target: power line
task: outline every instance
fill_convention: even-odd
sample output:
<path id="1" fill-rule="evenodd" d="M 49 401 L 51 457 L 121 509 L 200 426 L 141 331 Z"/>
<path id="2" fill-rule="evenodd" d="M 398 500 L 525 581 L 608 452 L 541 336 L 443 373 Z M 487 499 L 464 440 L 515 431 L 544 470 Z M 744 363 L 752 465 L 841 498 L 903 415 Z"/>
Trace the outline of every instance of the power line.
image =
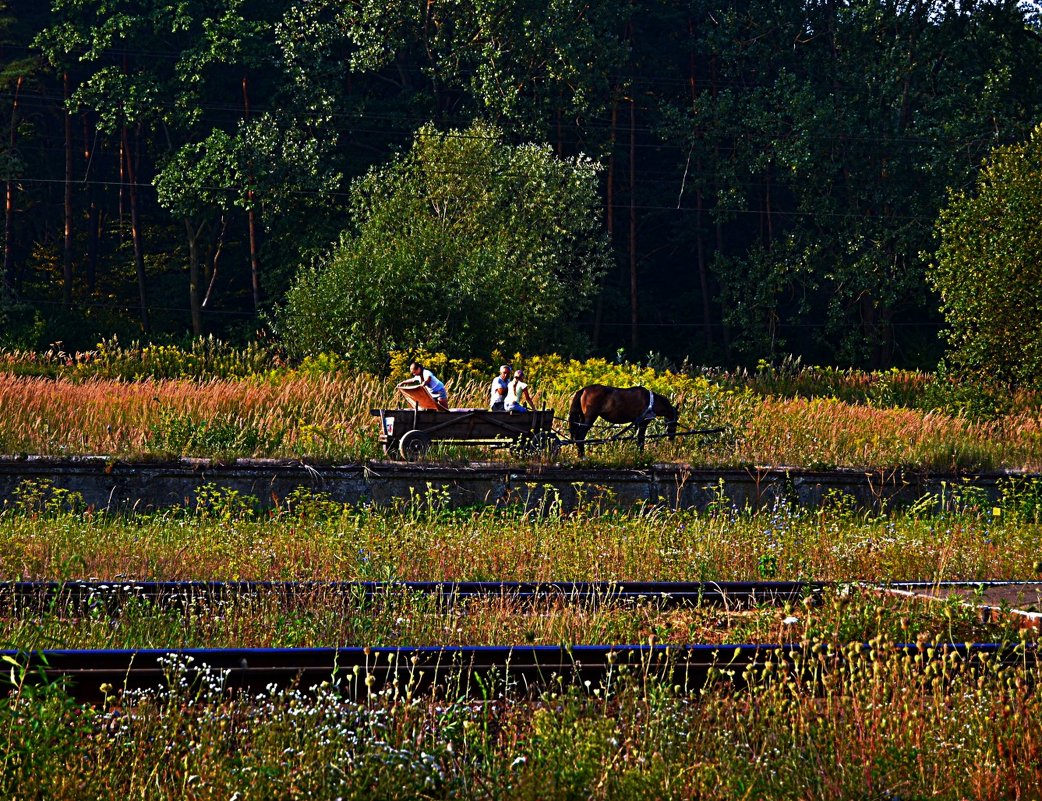
<path id="1" fill-rule="evenodd" d="M 993 128 L 968 133 L 961 137 L 892 135 L 889 131 L 875 131 L 862 135 L 840 131 L 830 135 L 800 133 L 797 140 L 837 144 L 866 143 L 878 146 L 882 144 L 915 144 L 928 145 L 945 144 L 957 149 L 993 144 L 1005 144 L 1011 140 L 996 136 Z M 323 110 L 324 115 L 334 120 L 384 121 L 402 124 L 401 135 L 412 135 L 419 126 L 431 121 L 428 116 L 391 114 L 378 111 Z M 239 120 L 243 119 L 241 103 L 222 105 L 211 103 L 200 103 L 192 107 L 201 111 L 218 112 Z M 23 92 L 19 97 L 19 103 L 23 106 L 31 103 L 30 98 L 37 97 L 53 104 L 39 106 L 47 110 L 61 110 L 64 100 L 63 96 Z M 752 138 L 730 133 L 717 133 L 693 130 L 700 141 L 729 143 Z M 636 148 L 658 150 L 675 146 L 681 152 L 690 142 L 689 138 L 673 143 L 660 139 L 655 142 L 637 142 Z M 628 135 L 631 131 L 650 136 L 661 136 L 662 126 L 641 125 L 634 128 L 619 125 L 614 130 Z M 342 125 L 333 129 L 336 133 L 387 134 L 387 127 L 372 128 Z M 490 140 L 495 138 L 465 131 L 442 131 L 442 135 L 451 137 Z M 153 108 L 174 111 L 181 110 L 176 101 L 155 101 Z M 595 122 L 583 122 L 582 130 L 610 131 L 610 126 Z M 276 107 L 251 106 L 251 113 L 256 116 L 278 112 Z M 455 117 L 456 124 L 467 126 L 473 119 L 473 114 Z M 14 94 L 0 91 L 0 99 L 13 101 Z M 623 149 L 630 147 L 628 142 L 616 141 L 616 147 Z M 81 109 L 74 114 L 84 113 Z"/>
<path id="2" fill-rule="evenodd" d="M 721 329 L 735 326 L 720 322 L 656 322 L 600 321 L 600 327 L 614 328 L 671 329 Z M 121 311 L 135 316 L 140 310 L 140 306 L 129 304 L 102 303 L 97 301 L 78 301 L 73 304 L 73 309 L 100 309 Z M 777 321 L 771 327 L 778 329 L 827 329 L 834 325 L 826 322 L 816 323 L 805 323 Z M 253 311 L 221 309 L 208 307 L 202 310 L 204 316 L 231 316 L 256 318 L 257 314 Z M 918 328 L 941 329 L 946 325 L 941 322 L 908 322 L 892 321 L 881 327 L 898 328 Z M 169 306 L 146 304 L 149 311 L 169 312 L 189 315 L 191 311 L 190 307 Z M 23 298 L 18 301 L 31 306 L 66 307 L 62 301 Z M 586 327 L 592 326 L 593 322 L 586 322 Z"/>
<path id="3" fill-rule="evenodd" d="M 792 218 L 858 219 L 885 221 L 924 222 L 932 224 L 936 220 L 936 216 L 858 213 L 851 212 L 789 211 L 771 209 L 771 217 Z M 631 208 L 641 211 L 652 211 L 698 213 L 698 209 L 688 206 L 636 204 L 631 206 L 628 202 L 622 201 L 611 205 L 613 209 L 627 210 Z M 710 218 L 716 215 L 750 215 L 761 216 L 767 214 L 767 210 L 709 206 L 700 212 Z M 344 191 L 320 192 L 316 190 L 281 190 L 291 195 L 306 197 L 348 199 L 351 193 Z M 89 185 L 121 188 L 132 186 L 129 182 L 89 179 L 85 181 L 73 181 L 78 186 Z M 65 184 L 64 179 L 37 178 L 22 176 L 12 179 L 16 182 L 48 184 Z M 205 185 L 197 188 L 212 191 L 235 191 L 226 186 Z M 155 189 L 152 183 L 136 182 L 132 185 L 140 189 Z M 259 197 L 258 203 L 263 206 L 263 195 L 255 191 L 255 197 Z M 443 175 L 469 175 L 466 173 L 455 173 L 447 172 Z M 473 199 L 458 195 L 454 199 L 468 200 Z M 600 204 L 595 208 L 604 208 Z"/>
<path id="4" fill-rule="evenodd" d="M 73 309 L 98 309 L 120 311 L 136 316 L 140 311 L 140 305 L 132 304 L 103 303 L 99 301 L 85 301 L 77 300 L 73 305 Z M 218 315 L 222 316 L 257 317 L 256 313 L 252 311 L 240 310 L 218 309 L 211 307 L 204 307 L 201 312 L 206 316 Z M 191 313 L 191 307 L 165 306 L 148 303 L 146 305 L 149 312 L 169 312 L 187 315 Z M 65 307 L 64 302 L 41 299 L 32 299 L 21 297 L 17 302 L 32 306 Z"/>
<path id="5" fill-rule="evenodd" d="M 686 328 L 703 329 L 707 328 L 718 329 L 740 327 L 726 323 L 702 322 L 681 323 L 673 322 L 643 322 L 633 323 L 624 321 L 614 322 L 607 322 L 601 321 L 600 327 L 631 328 L 635 325 L 640 328 Z M 742 328 L 771 327 L 775 329 L 817 329 L 833 327 L 835 325 L 826 322 L 816 323 L 805 323 L 785 322 L 780 320 L 769 325 L 765 322 L 759 326 L 741 326 Z M 946 325 L 940 322 L 901 322 L 897 321 L 879 325 L 880 328 L 899 327 L 940 329 Z"/>

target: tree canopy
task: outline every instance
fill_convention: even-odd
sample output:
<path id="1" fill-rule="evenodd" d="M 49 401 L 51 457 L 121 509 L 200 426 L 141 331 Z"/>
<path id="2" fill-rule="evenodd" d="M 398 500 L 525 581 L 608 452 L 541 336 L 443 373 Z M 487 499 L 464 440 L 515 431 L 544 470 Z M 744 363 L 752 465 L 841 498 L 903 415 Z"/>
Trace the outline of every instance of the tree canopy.
<path id="1" fill-rule="evenodd" d="M 774 2 L 766 0 L 651 2 L 647 0 L 466 0 L 421 4 L 392 0 L 177 0 L 10 0 L 0 4 L 0 154 L 5 194 L 2 315 L 16 330 L 9 340 L 89 348 L 102 335 L 168 337 L 201 330 L 223 336 L 251 336 L 285 295 L 299 269 L 327 251 L 346 227 L 359 236 L 357 181 L 409 145 L 425 123 L 460 131 L 477 118 L 500 128 L 503 144 L 541 143 L 562 159 L 586 154 L 598 162 L 597 196 L 612 258 L 591 304 L 571 317 L 572 326 L 598 355 L 661 356 L 730 365 L 797 354 L 807 361 L 863 366 L 933 366 L 941 354 L 943 317 L 924 274 L 937 246 L 932 230 L 950 187 L 971 187 L 986 152 L 1024 139 L 1042 117 L 1042 31 L 1036 5 L 1019 0 Z"/>
<path id="2" fill-rule="evenodd" d="M 432 124 L 422 127 L 408 152 L 371 171 L 351 185 L 351 228 L 326 260 L 300 274 L 278 316 L 279 334 L 295 355 L 329 351 L 340 352 L 358 367 L 382 369 L 389 350 L 423 347 L 456 356 L 487 354 L 492 350 L 548 350 L 572 345 L 574 316 L 586 308 L 608 263 L 608 249 L 599 213 L 596 164 L 584 157 L 558 159 L 547 145 L 506 145 L 501 130 L 480 121 L 463 130 L 438 131 Z"/>
<path id="3" fill-rule="evenodd" d="M 975 191 L 955 190 L 940 215 L 937 228 L 940 244 L 928 277 L 939 294 L 948 328 L 946 334 L 955 367 L 981 378 L 1042 387 L 1042 189 L 1042 125 L 1037 126 L 1025 143 L 995 148 L 977 178 Z"/>

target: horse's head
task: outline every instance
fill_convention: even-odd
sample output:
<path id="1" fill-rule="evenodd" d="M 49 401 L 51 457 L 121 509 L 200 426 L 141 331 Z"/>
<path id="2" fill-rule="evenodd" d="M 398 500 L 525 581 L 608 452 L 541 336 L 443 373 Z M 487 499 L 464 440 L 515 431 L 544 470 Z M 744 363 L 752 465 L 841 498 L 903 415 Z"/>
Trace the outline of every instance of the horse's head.
<path id="1" fill-rule="evenodd" d="M 668 399 L 658 393 L 654 393 L 654 398 L 652 410 L 656 417 L 662 418 L 666 424 L 667 439 L 673 440 L 675 436 L 679 417 L 679 412 Z"/>

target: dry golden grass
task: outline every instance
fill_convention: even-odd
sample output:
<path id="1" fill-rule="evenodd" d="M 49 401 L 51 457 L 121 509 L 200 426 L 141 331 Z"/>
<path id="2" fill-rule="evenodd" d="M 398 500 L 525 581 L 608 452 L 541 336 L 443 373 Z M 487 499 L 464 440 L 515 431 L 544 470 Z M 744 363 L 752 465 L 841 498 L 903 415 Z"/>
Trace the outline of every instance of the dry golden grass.
<path id="1" fill-rule="evenodd" d="M 236 457 L 288 457 L 320 460 L 373 458 L 379 455 L 371 408 L 400 406 L 392 381 L 371 376 L 192 381 L 154 380 L 132 383 L 103 379 L 76 382 L 0 374 L 0 454 L 31 453 L 45 455 L 96 454 L 126 457 L 177 455 Z M 731 429 L 724 437 L 707 442 L 694 438 L 658 444 L 647 458 L 713 465 L 797 465 L 809 467 L 881 467 L 903 465 L 937 470 L 1011 468 L 1042 469 L 1042 424 L 1038 412 L 1021 412 L 986 423 L 934 412 L 855 405 L 832 399 L 759 399 L 735 395 L 726 397 L 716 416 Z M 450 387 L 452 405 L 481 408 L 485 403 L 483 382 Z M 562 422 L 567 413 L 568 393 L 552 390 L 536 401 L 554 409 Z M 637 458 L 631 447 L 601 449 L 600 460 L 611 464 Z M 681 421 L 697 419 L 698 409 L 691 408 Z M 575 459 L 567 449 L 561 458 Z"/>
<path id="2" fill-rule="evenodd" d="M 940 470 L 1011 467 L 1038 470 L 1042 465 L 1042 428 L 1038 415 L 1020 414 L 986 422 L 976 422 L 939 413 L 905 409 L 886 409 L 850 404 L 831 399 L 775 399 L 767 398 L 755 407 L 739 449 L 739 460 L 760 464 L 780 465 L 869 467 L 887 465 L 908 465 Z"/>

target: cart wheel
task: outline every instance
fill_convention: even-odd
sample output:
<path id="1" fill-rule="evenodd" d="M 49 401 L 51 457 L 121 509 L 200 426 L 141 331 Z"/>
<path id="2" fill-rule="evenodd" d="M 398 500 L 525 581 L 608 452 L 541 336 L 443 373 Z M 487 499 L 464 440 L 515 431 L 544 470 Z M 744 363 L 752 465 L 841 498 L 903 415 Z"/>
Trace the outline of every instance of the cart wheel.
<path id="1" fill-rule="evenodd" d="M 399 444 L 399 450 L 402 457 L 407 461 L 415 461 L 426 455 L 430 447 L 431 442 L 429 436 L 422 431 L 412 430 L 404 434 Z"/>

